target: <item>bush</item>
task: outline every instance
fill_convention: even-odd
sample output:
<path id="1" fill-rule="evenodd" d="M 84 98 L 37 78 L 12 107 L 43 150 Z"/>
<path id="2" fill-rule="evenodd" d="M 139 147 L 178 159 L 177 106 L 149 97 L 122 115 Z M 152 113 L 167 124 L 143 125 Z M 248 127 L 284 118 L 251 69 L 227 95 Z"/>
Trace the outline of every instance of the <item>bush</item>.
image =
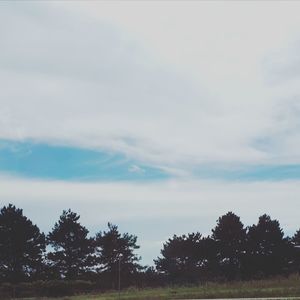
<path id="1" fill-rule="evenodd" d="M 96 288 L 92 282 L 80 280 L 73 281 L 61 280 L 53 280 L 51 281 L 38 281 L 30 283 L 29 282 L 21 283 L 15 285 L 8 283 L 2 283 L 0 287 L 0 299 L 6 299 L 22 297 L 33 297 L 37 296 L 42 297 L 57 297 L 68 296 L 85 293 L 89 292 Z"/>

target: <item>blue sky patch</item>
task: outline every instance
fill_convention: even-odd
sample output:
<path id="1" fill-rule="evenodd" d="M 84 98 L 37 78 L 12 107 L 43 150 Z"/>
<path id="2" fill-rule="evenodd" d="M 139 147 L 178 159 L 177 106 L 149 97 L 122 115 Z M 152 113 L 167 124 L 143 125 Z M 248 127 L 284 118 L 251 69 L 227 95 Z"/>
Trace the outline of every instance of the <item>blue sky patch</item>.
<path id="1" fill-rule="evenodd" d="M 29 141 L 25 142 L 21 142 L 2 140 L 0 143 L 0 172 L 8 173 L 19 176 L 33 178 L 67 180 L 92 181 L 99 180 L 154 180 L 163 179 L 169 177 L 166 173 L 157 168 L 150 167 L 127 158 L 122 154 L 97 151 L 81 148 L 34 143 Z"/>
<path id="2" fill-rule="evenodd" d="M 123 180 L 127 181 L 146 180 L 161 180 L 170 178 L 173 176 L 154 166 L 150 166 L 128 158 L 120 153 L 112 153 L 92 150 L 68 146 L 62 146 L 37 143 L 30 141 L 16 141 L 0 140 L 0 172 L 28 178 L 52 179 L 57 180 L 94 181 L 114 181 Z M 271 180 L 275 181 L 295 179 L 300 179 L 300 165 L 267 165 L 245 166 L 239 168 L 221 167 L 214 164 L 195 167 L 191 172 L 191 176 L 200 179 L 204 179 L 236 181 L 260 181 Z"/>
<path id="3" fill-rule="evenodd" d="M 212 166 L 203 166 L 194 171 L 194 176 L 198 178 L 212 179 L 216 179 L 232 181 L 278 181 L 287 180 L 300 179 L 300 165 L 295 164 L 293 165 L 248 165 L 234 168 L 230 167 L 224 167 L 220 168 L 214 165 Z"/>

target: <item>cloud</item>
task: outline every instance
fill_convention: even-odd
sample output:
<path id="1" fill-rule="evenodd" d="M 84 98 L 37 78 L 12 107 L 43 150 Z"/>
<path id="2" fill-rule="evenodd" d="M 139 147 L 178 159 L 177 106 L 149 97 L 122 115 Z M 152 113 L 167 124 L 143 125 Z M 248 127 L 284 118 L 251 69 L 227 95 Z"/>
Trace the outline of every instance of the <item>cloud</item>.
<path id="1" fill-rule="evenodd" d="M 140 167 L 136 165 L 131 165 L 128 170 L 129 172 L 141 174 L 145 173 L 145 170 Z"/>
<path id="2" fill-rule="evenodd" d="M 190 173 L 195 166 L 199 168 L 205 163 L 218 164 L 228 167 L 252 164 L 298 163 L 300 158 L 295 150 L 300 144 L 300 139 L 295 133 L 299 128 L 299 124 L 290 122 L 282 113 L 291 109 L 291 102 L 282 100 L 278 95 L 285 95 L 286 89 L 271 88 L 263 79 L 262 64 L 263 59 L 283 44 L 300 36 L 297 25 L 299 8 L 296 4 L 267 6 L 258 11 L 253 3 L 244 7 L 237 3 L 227 7 L 189 2 L 185 7 L 151 4 L 148 10 L 144 4 L 132 3 L 116 7 L 101 3 L 89 4 L 33 3 L 26 5 L 21 3 L 5 4 L 1 12 L 1 27 L 0 36 L 3 46 L 0 50 L 0 80 L 1 84 L 0 117 L 0 137 L 13 140 L 29 139 L 50 144 L 69 145 L 110 152 L 119 152 L 141 163 L 145 163 L 178 173 Z M 278 18 L 282 13 L 285 17 L 279 25 Z M 164 18 L 165 12 L 170 10 L 170 17 Z M 239 13 L 232 14 L 233 5 Z M 157 21 L 153 22 L 156 11 L 158 15 Z M 265 15 L 270 17 L 266 25 Z"/>
<path id="3" fill-rule="evenodd" d="M 289 85 L 289 87 L 294 87 L 291 92 L 295 93 L 296 89 L 296 83 L 299 83 L 300 71 L 300 57 L 299 53 L 300 47 L 300 38 L 298 35 L 298 40 L 293 41 L 293 42 L 288 44 L 281 48 L 277 49 L 267 57 L 266 57 L 264 62 L 265 70 L 265 78 L 267 82 L 271 85 L 276 86 Z"/>

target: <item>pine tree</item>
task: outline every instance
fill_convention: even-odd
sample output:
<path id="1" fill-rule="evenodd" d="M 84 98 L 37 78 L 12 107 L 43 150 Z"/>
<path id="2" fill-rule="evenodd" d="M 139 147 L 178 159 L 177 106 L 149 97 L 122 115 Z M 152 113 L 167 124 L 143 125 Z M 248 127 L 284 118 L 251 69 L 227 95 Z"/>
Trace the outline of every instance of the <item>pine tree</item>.
<path id="1" fill-rule="evenodd" d="M 220 217 L 217 222 L 217 226 L 212 230 L 212 238 L 216 241 L 218 250 L 218 254 L 217 254 L 221 271 L 226 278 L 230 280 L 235 279 L 241 276 L 242 266 L 242 259 L 244 251 L 246 235 L 246 230 L 243 224 L 238 216 L 231 212 L 228 212 L 227 214 Z"/>
<path id="2" fill-rule="evenodd" d="M 294 235 L 291 240 L 292 245 L 293 249 L 292 260 L 293 270 L 295 273 L 295 271 L 299 273 L 300 275 L 300 228 Z"/>
<path id="3" fill-rule="evenodd" d="M 118 286 L 118 281 L 119 271 L 122 278 L 122 285 L 128 285 L 134 276 L 133 275 L 143 268 L 137 263 L 141 258 L 134 253 L 135 250 L 139 249 L 136 236 L 125 233 L 123 235 L 118 231 L 118 227 L 108 222 L 108 231 L 100 232 L 96 234 L 95 242 L 99 266 L 98 270 L 101 274 L 103 279 L 110 287 L 115 288 Z"/>
<path id="4" fill-rule="evenodd" d="M 48 244 L 52 246 L 54 251 L 53 251 L 48 254 L 48 259 L 52 268 L 58 272 L 63 277 L 67 279 L 74 279 L 79 277 L 85 273 L 93 263 L 93 259 L 92 255 L 94 251 L 92 239 L 88 238 L 88 230 L 79 223 L 80 216 L 73 212 L 70 209 L 63 212 L 58 222 L 54 226 L 53 230 L 49 234 L 47 238 Z"/>
<path id="5" fill-rule="evenodd" d="M 42 267 L 42 260 L 45 249 L 45 238 L 44 234 L 40 232 L 39 228 L 31 222 L 28 218 L 23 215 L 22 209 L 18 209 L 14 205 L 10 204 L 6 207 L 5 205 L 1 210 L 0 215 L 0 275 L 3 280 L 11 282 L 18 282 L 23 280 L 34 279 L 38 277 Z"/>
<path id="6" fill-rule="evenodd" d="M 260 217 L 257 225 L 250 226 L 247 235 L 247 248 L 248 272 L 253 276 L 263 277 L 273 275 L 282 274 L 287 268 L 290 257 L 290 243 L 288 239 L 284 238 L 284 234 L 277 220 L 272 220 L 270 216 L 265 214 Z"/>
<path id="7" fill-rule="evenodd" d="M 157 270 L 166 275 L 172 283 L 197 282 L 203 279 L 207 279 L 211 274 L 213 262 L 215 260 L 216 254 L 213 240 L 209 238 L 203 238 L 201 234 L 197 232 L 198 233 L 193 233 L 179 236 L 175 235 L 164 244 L 161 253 L 162 257 L 158 257 L 155 261 Z"/>

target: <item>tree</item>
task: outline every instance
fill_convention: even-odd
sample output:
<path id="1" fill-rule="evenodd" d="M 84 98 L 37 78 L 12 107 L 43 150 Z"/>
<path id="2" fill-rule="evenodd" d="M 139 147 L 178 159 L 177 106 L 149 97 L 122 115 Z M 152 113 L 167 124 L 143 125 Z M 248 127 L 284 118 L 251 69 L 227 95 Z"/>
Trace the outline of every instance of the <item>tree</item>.
<path id="1" fill-rule="evenodd" d="M 293 271 L 297 271 L 300 275 L 300 228 L 294 235 L 291 240 L 291 241 L 293 248 L 293 257 L 292 259 Z"/>
<path id="2" fill-rule="evenodd" d="M 226 213 L 228 214 L 222 216 L 218 219 L 216 227 L 212 231 L 212 238 L 216 241 L 217 245 L 218 252 L 217 256 L 222 274 L 229 280 L 235 279 L 241 275 L 242 267 L 242 262 L 244 251 L 246 235 L 246 230 L 243 224 L 238 216 L 231 212 Z"/>
<path id="3" fill-rule="evenodd" d="M 249 228 L 247 236 L 247 271 L 249 275 L 258 277 L 282 274 L 287 269 L 290 257 L 291 247 L 288 238 L 284 238 L 284 234 L 277 220 L 272 220 L 270 216 L 265 214 L 260 216 L 257 225 L 254 225 Z"/>
<path id="4" fill-rule="evenodd" d="M 48 244 L 52 246 L 54 250 L 48 254 L 48 257 L 51 267 L 59 273 L 59 275 L 67 279 L 73 279 L 77 278 L 85 273 L 93 263 L 93 252 L 94 252 L 92 239 L 87 237 L 88 235 L 88 230 L 78 222 L 80 216 L 73 212 L 70 210 L 64 210 L 58 222 L 54 226 L 53 230 L 47 236 Z"/>
<path id="5" fill-rule="evenodd" d="M 134 274 L 143 268 L 137 263 L 141 258 L 134 253 L 135 250 L 140 248 L 137 244 L 137 237 L 126 233 L 122 234 L 118 232 L 118 226 L 108 223 L 108 231 L 100 232 L 96 234 L 95 243 L 99 266 L 98 271 L 102 275 L 102 279 L 112 288 L 116 288 L 118 284 L 119 271 L 122 278 L 122 286 L 130 284 Z"/>
<path id="6" fill-rule="evenodd" d="M 293 242 L 295 246 L 300 246 L 300 228 L 294 235 L 292 239 L 292 243 Z"/>
<path id="7" fill-rule="evenodd" d="M 162 257 L 155 260 L 157 270 L 164 273 L 173 283 L 196 282 L 200 281 L 205 276 L 207 276 L 210 270 L 211 260 L 215 258 L 214 246 L 214 241 L 209 238 L 203 238 L 199 232 L 180 236 L 175 235 L 164 244 L 161 253 Z"/>
<path id="8" fill-rule="evenodd" d="M 2 208 L 0 212 L 0 273 L 3 280 L 11 282 L 18 282 L 29 278 L 36 279 L 38 276 L 42 268 L 42 260 L 45 249 L 45 238 L 44 234 L 40 232 L 39 228 L 35 225 L 24 215 L 22 209 L 18 209 L 14 205 L 10 204 Z"/>

